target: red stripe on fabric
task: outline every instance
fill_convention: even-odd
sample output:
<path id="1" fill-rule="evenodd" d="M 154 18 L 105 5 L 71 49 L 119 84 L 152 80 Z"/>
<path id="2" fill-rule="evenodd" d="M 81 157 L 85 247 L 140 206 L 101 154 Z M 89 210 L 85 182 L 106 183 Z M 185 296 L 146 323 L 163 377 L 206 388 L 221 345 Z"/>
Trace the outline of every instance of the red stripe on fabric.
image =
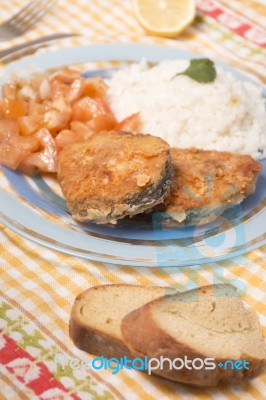
<path id="1" fill-rule="evenodd" d="M 219 15 L 223 13 L 224 12 L 220 9 L 216 8 L 217 9 L 210 10 L 208 11 L 208 15 L 214 18 L 217 18 Z"/>
<path id="2" fill-rule="evenodd" d="M 250 26 L 248 24 L 245 24 L 241 25 L 238 29 L 237 27 L 234 31 L 242 36 L 244 35 L 244 33 L 250 29 Z"/>
<path id="3" fill-rule="evenodd" d="M 216 5 L 213 1 L 207 0 L 198 0 L 197 5 L 197 9 L 201 12 L 215 19 L 219 23 L 238 35 L 251 42 L 261 47 L 266 47 L 266 36 L 265 32 L 261 29 L 255 26 L 253 26 L 249 23 L 245 21 L 240 17 L 224 10 Z"/>
<path id="4" fill-rule="evenodd" d="M 2 331 L 0 329 L 0 333 L 2 337 L 2 341 L 0 351 L 0 361 L 11 374 L 22 383 L 33 391 L 37 395 L 41 397 L 42 393 L 50 389 L 59 389 L 70 396 L 71 399 L 76 400 L 81 400 L 78 396 L 69 392 L 65 386 L 55 378 L 44 363 L 38 361 L 32 357 L 30 353 L 27 352 L 18 346 L 15 341 L 8 336 Z M 55 398 L 60 399 L 60 395 Z"/>

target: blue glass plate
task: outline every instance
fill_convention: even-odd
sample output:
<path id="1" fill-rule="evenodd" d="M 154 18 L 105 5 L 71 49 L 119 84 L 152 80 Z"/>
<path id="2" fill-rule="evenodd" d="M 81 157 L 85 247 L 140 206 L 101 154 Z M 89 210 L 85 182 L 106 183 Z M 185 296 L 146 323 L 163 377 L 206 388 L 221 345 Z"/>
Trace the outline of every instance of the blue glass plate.
<path id="1" fill-rule="evenodd" d="M 155 213 L 150 220 L 123 220 L 114 225 L 79 224 L 73 221 L 66 208 L 65 201 L 61 195 L 56 182 L 44 176 L 28 177 L 15 171 L 2 167 L 4 174 L 14 189 L 13 194 L 0 190 L 0 221 L 7 226 L 23 236 L 50 248 L 84 258 L 103 262 L 135 266 L 186 266 L 216 261 L 242 254 L 266 243 L 266 160 L 263 160 L 263 171 L 258 180 L 256 193 L 248 197 L 242 204 L 235 207 L 211 224 L 188 227 L 168 227 L 162 214 Z M 0 81 L 1 84 L 6 81 L 11 72 L 34 65 L 34 70 L 42 71 L 47 69 L 60 67 L 64 65 L 85 63 L 97 61 L 139 61 L 144 57 L 151 62 L 158 62 L 164 59 L 188 59 L 200 56 L 189 52 L 158 46 L 113 44 L 109 45 L 80 46 L 51 52 L 48 58 L 46 54 L 38 54 L 24 59 L 9 66 Z M 242 80 L 252 79 L 239 71 L 218 62 L 225 69 L 229 70 Z M 92 75 L 100 75 L 107 77 L 113 72 L 109 69 L 88 72 Z"/>

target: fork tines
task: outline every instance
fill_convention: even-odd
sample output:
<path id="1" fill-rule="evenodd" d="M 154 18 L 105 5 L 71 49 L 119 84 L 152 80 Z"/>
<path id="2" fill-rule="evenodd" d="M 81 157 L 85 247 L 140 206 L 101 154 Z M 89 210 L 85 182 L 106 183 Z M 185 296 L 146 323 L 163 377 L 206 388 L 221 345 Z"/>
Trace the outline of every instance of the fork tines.
<path id="1" fill-rule="evenodd" d="M 0 37 L 5 37 L 3 38 L 10 39 L 20 35 L 31 29 L 37 22 L 45 13 L 51 4 L 53 0 L 35 0 L 37 1 L 32 1 L 28 3 L 13 16 L 8 20 L 1 25 L 0 26 Z"/>

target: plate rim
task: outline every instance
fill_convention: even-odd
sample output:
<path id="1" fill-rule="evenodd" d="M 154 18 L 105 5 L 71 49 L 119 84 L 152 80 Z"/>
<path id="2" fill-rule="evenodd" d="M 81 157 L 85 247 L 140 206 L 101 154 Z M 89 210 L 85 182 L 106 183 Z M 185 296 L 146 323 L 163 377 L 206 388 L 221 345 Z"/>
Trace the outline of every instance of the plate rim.
<path id="1" fill-rule="evenodd" d="M 101 61 L 107 62 L 112 60 L 121 61 L 128 61 L 139 62 L 143 57 L 151 62 L 157 62 L 169 59 L 183 59 L 200 58 L 205 55 L 173 47 L 168 47 L 163 45 L 153 44 L 125 43 L 109 43 L 105 44 L 90 44 L 66 47 L 57 49 L 49 52 L 50 57 L 47 57 L 47 52 L 36 53 L 9 64 L 0 77 L 0 83 L 1 85 L 8 80 L 11 74 L 30 66 L 31 68 L 37 66 L 37 71 L 44 71 L 50 68 L 59 68 L 65 65 L 77 64 Z M 97 253 L 95 258 L 91 256 L 87 257 L 64 250 L 38 240 L 34 237 L 25 236 L 24 232 L 17 230 L 17 233 L 44 246 L 72 255 L 94 261 L 103 262 L 112 264 L 142 267 L 183 267 L 209 263 L 220 261 L 237 256 L 242 255 L 253 249 L 265 244 L 266 240 L 261 244 L 252 246 L 244 251 L 236 250 L 220 256 L 195 260 L 189 260 L 171 263 L 171 261 L 158 261 L 155 250 L 155 260 L 150 262 L 144 261 L 128 262 L 122 259 L 110 260 L 106 259 Z M 266 95 L 266 90 L 262 83 L 254 76 L 244 71 L 220 61 L 212 58 L 215 64 L 232 73 L 240 80 L 250 81 L 255 84 L 259 85 L 262 89 L 263 95 Z M 4 218 L 0 216 L 0 221 L 4 222 Z M 8 227 L 12 230 L 12 225 Z"/>
<path id="2" fill-rule="evenodd" d="M 206 57 L 206 54 L 201 54 L 188 50 L 157 44 L 123 43 L 112 42 L 110 43 L 76 45 L 60 48 L 46 52 L 41 51 L 24 57 L 7 65 L 2 73 L 0 71 L 0 84 L 5 83 L 11 73 L 17 73 L 17 69 L 25 66 L 41 64 L 41 68 L 37 71 L 43 71 L 49 68 L 58 68 L 65 65 L 98 61 L 111 61 L 109 60 L 123 61 L 127 60 L 140 62 L 140 57 L 146 58 L 152 62 L 157 62 L 168 59 L 175 59 L 176 54 L 180 54 L 185 59 Z M 248 80 L 262 87 L 262 91 L 266 93 L 265 85 L 255 75 L 251 74 L 244 70 L 231 65 L 218 59 L 211 57 L 215 64 L 243 79 Z M 47 58 L 47 53 L 52 56 Z M 53 59 L 57 57 L 56 63 Z M 147 55 L 146 51 L 150 52 Z"/>

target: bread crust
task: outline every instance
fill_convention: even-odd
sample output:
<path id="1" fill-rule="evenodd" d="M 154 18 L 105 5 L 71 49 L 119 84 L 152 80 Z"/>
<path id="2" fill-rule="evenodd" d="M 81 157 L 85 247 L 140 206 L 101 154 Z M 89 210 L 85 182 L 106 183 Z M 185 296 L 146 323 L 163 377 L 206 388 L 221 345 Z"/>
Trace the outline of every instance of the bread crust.
<path id="1" fill-rule="evenodd" d="M 103 356 L 107 358 L 114 358 L 112 357 L 121 358 L 127 356 L 130 360 L 134 357 L 126 345 L 121 341 L 111 336 L 91 328 L 86 327 L 85 325 L 81 326 L 80 322 L 76 319 L 75 315 L 72 315 L 69 325 L 69 334 L 71 338 L 74 343 L 78 348 L 91 354 L 99 356 Z"/>
<path id="2" fill-rule="evenodd" d="M 205 359 L 207 356 L 185 344 L 177 341 L 166 332 L 153 320 L 152 313 L 152 307 L 162 299 L 157 299 L 130 313 L 122 319 L 121 330 L 124 341 L 132 353 L 137 357 L 143 357 L 146 355 L 150 358 L 155 358 L 159 359 L 162 356 L 171 360 L 178 358 L 184 359 L 185 355 L 190 361 L 196 358 Z M 244 369 L 238 370 L 229 368 L 225 369 L 217 367 L 212 370 L 207 370 L 203 368 L 199 370 L 183 368 L 179 370 L 166 368 L 162 370 L 153 370 L 153 373 L 173 381 L 200 387 L 211 387 L 216 386 L 221 382 L 238 384 L 245 379 L 254 377 L 260 373 L 265 364 L 265 360 L 248 359 L 249 363 L 249 369 Z M 215 358 L 215 364 L 224 363 L 227 359 L 219 358 Z M 173 296 L 168 296 L 169 300 Z"/>
<path id="3" fill-rule="evenodd" d="M 86 294 L 90 291 L 95 291 L 112 286 L 112 288 L 139 288 L 139 285 L 121 284 L 108 284 L 104 285 L 98 285 L 88 289 L 81 293 L 77 296 L 72 307 L 69 325 L 69 334 L 71 339 L 78 348 L 92 354 L 109 358 L 114 358 L 112 357 L 120 358 L 126 356 L 130 359 L 134 357 L 125 343 L 117 338 L 102 331 L 96 329 L 87 325 L 85 319 L 81 317 L 80 313 L 82 306 L 86 300 Z M 156 289 L 158 292 L 158 297 L 160 297 L 159 290 L 168 290 L 168 293 L 172 293 L 176 290 L 170 288 L 156 287 L 152 286 L 147 288 Z"/>

